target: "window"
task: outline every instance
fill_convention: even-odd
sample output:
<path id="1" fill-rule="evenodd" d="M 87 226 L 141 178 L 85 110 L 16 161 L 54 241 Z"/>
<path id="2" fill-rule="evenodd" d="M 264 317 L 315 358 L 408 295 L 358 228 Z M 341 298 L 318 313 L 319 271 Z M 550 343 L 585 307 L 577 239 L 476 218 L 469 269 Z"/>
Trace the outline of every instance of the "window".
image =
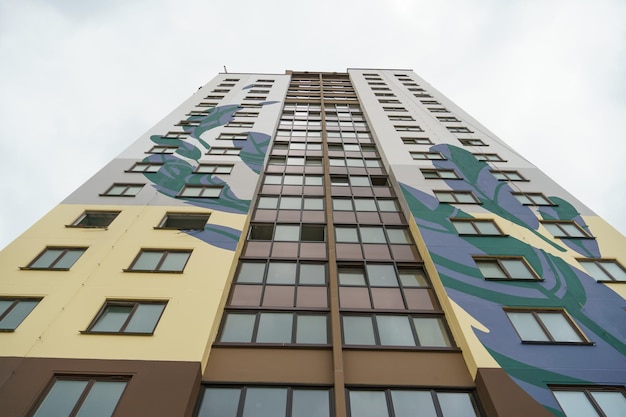
<path id="1" fill-rule="evenodd" d="M 451 219 L 453 225 L 460 235 L 489 235 L 494 236 L 499 235 L 503 235 L 502 233 L 493 220 L 487 219 Z"/>
<path id="2" fill-rule="evenodd" d="M 543 226 L 556 238 L 594 238 L 590 235 L 581 227 L 574 221 L 542 221 Z"/>
<path id="3" fill-rule="evenodd" d="M 35 411 L 32 417 L 45 417 L 49 416 L 60 417 L 76 417 L 89 416 L 108 417 L 112 416 L 126 387 L 128 378 L 118 377 L 84 377 L 74 378 L 57 376 Z"/>
<path id="4" fill-rule="evenodd" d="M 504 162 L 505 160 L 497 154 L 493 153 L 477 153 L 473 154 L 478 161 L 495 162 Z"/>
<path id="5" fill-rule="evenodd" d="M 469 128 L 465 127 L 455 127 L 447 126 L 447 129 L 452 133 L 473 133 Z"/>
<path id="6" fill-rule="evenodd" d="M 333 407 L 330 390 L 326 388 L 309 388 L 302 386 L 292 388 L 272 386 L 225 387 L 211 386 L 205 386 L 201 392 L 200 403 L 196 417 L 219 417 L 223 416 L 236 417 L 331 417 Z"/>
<path id="7" fill-rule="evenodd" d="M 389 112 L 407 112 L 407 109 L 403 107 L 383 107 L 383 110 Z"/>
<path id="8" fill-rule="evenodd" d="M 542 206 L 547 205 L 554 205 L 550 200 L 540 193 L 513 193 L 513 195 L 521 204 L 526 205 Z"/>
<path id="9" fill-rule="evenodd" d="M 522 257 L 508 257 L 504 258 L 488 257 L 476 257 L 474 259 L 480 271 L 485 279 L 492 280 L 538 280 L 539 278 Z"/>
<path id="10" fill-rule="evenodd" d="M 131 184 L 115 183 L 106 191 L 102 194 L 99 195 L 104 196 L 110 196 L 129 197 L 133 197 L 137 195 L 142 188 L 143 188 L 144 184 Z"/>
<path id="11" fill-rule="evenodd" d="M 254 122 L 233 121 L 232 121 L 225 125 L 225 127 L 229 127 L 246 128 L 253 128 Z"/>
<path id="12" fill-rule="evenodd" d="M 424 130 L 419 126 L 397 125 L 399 126 L 394 126 L 395 130 L 398 131 L 407 131 L 424 132 Z"/>
<path id="13" fill-rule="evenodd" d="M 262 209 L 272 209 L 295 210 L 324 210 L 324 197 L 310 197 L 288 196 L 275 197 L 273 196 L 261 196 L 257 205 L 257 208 Z"/>
<path id="14" fill-rule="evenodd" d="M 234 165 L 210 164 L 200 164 L 194 172 L 196 173 L 217 174 L 231 174 Z"/>
<path id="15" fill-rule="evenodd" d="M 552 391 L 566 417 L 588 416 L 593 417 L 605 416 L 610 417 L 618 417 L 623 416 L 624 410 L 626 410 L 626 395 L 623 387 L 609 387 L 603 386 L 581 387 L 564 387 L 552 388 Z"/>
<path id="16" fill-rule="evenodd" d="M 431 140 L 430 139 L 425 137 L 417 138 L 405 137 L 401 138 L 404 144 L 411 144 L 426 145 L 433 144 Z"/>
<path id="17" fill-rule="evenodd" d="M 379 346 L 444 348 L 453 346 L 452 345 L 443 321 L 441 317 L 434 316 L 392 315 L 353 315 L 343 314 L 342 319 L 342 326 L 345 345 L 356 345 Z"/>
<path id="18" fill-rule="evenodd" d="M 243 148 L 233 147 L 211 147 L 207 153 L 207 154 L 214 155 L 239 155 L 242 149 Z"/>
<path id="19" fill-rule="evenodd" d="M 251 225 L 249 237 L 250 240 L 265 240 L 284 241 L 321 242 L 325 241 L 325 227 L 322 225 L 312 225 L 264 224 Z"/>
<path id="20" fill-rule="evenodd" d="M 171 131 L 162 136 L 164 137 L 162 138 L 177 139 L 186 139 L 189 135 L 190 133 L 183 131 Z"/>
<path id="21" fill-rule="evenodd" d="M 423 173 L 424 178 L 429 179 L 462 179 L 454 170 L 448 169 L 421 169 L 422 175 Z"/>
<path id="22" fill-rule="evenodd" d="M 35 258 L 25 269 L 39 269 L 62 270 L 69 270 L 71 267 L 85 251 L 87 248 L 64 248 L 48 247 Z"/>
<path id="23" fill-rule="evenodd" d="M 177 197 L 196 198 L 219 198 L 222 191 L 223 187 L 219 186 L 207 186 L 189 185 L 185 185 Z"/>
<path id="24" fill-rule="evenodd" d="M 506 309 L 505 311 L 513 326 L 523 342 L 538 343 L 571 343 L 578 344 L 589 343 L 577 328 L 564 310 L 524 310 Z"/>
<path id="25" fill-rule="evenodd" d="M 135 163 L 127 172 L 150 173 L 154 173 L 158 172 L 163 165 L 164 164 L 158 163 Z"/>
<path id="26" fill-rule="evenodd" d="M 259 116 L 259 112 L 251 112 L 237 111 L 234 116 L 237 117 L 249 117 L 254 118 Z"/>
<path id="27" fill-rule="evenodd" d="M 405 228 L 386 228 L 382 226 L 335 226 L 336 242 L 342 242 L 355 243 L 359 242 L 364 243 L 371 243 L 408 244 L 412 243 L 409 231 Z"/>
<path id="28" fill-rule="evenodd" d="M 333 210 L 338 211 L 348 211 L 371 212 L 381 211 L 382 212 L 398 212 L 399 210 L 396 200 L 390 199 L 378 199 L 365 197 L 363 198 L 354 198 L 354 201 L 350 198 L 332 198 Z"/>
<path id="29" fill-rule="evenodd" d="M 286 344 L 328 344 L 327 315 L 321 314 L 282 312 L 262 312 L 240 313 L 229 312 L 225 315 L 219 341 L 229 343 Z"/>
<path id="30" fill-rule="evenodd" d="M 441 122 L 460 122 L 460 120 L 455 117 L 449 116 L 451 117 L 438 116 L 437 119 Z"/>
<path id="31" fill-rule="evenodd" d="M 28 315 L 37 305 L 41 299 L 29 298 L 12 298 L 0 297 L 0 332 L 5 331 L 14 331 Z"/>
<path id="32" fill-rule="evenodd" d="M 154 146 L 146 153 L 155 154 L 173 154 L 178 148 L 178 146 L 170 146 L 156 145 L 158 146 Z"/>
<path id="33" fill-rule="evenodd" d="M 439 105 L 442 103 L 440 103 L 435 100 L 421 100 L 419 101 L 423 104 L 430 105 Z"/>
<path id="34" fill-rule="evenodd" d="M 130 267 L 124 271 L 141 272 L 182 272 L 191 254 L 191 250 L 141 250 L 139 254 L 132 263 Z"/>
<path id="35" fill-rule="evenodd" d="M 497 180 L 502 181 L 528 181 L 523 177 L 516 171 L 498 171 L 492 170 L 491 172 L 492 174 Z"/>
<path id="36" fill-rule="evenodd" d="M 378 99 L 379 103 L 384 104 L 401 104 L 401 102 L 399 100 L 395 99 Z"/>
<path id="37" fill-rule="evenodd" d="M 79 217 L 70 225 L 67 227 L 90 228 L 104 228 L 108 227 L 117 216 L 121 212 L 117 211 L 86 211 Z"/>
<path id="38" fill-rule="evenodd" d="M 203 230 L 209 218 L 209 214 L 185 213 L 167 213 L 163 219 L 156 228 L 163 229 L 188 230 Z"/>
<path id="39" fill-rule="evenodd" d="M 615 260 L 607 259 L 582 259 L 578 261 L 595 280 L 600 282 L 609 281 L 626 282 L 626 271 L 623 266 Z"/>
<path id="40" fill-rule="evenodd" d="M 137 301 L 115 300 L 108 300 L 90 325 L 85 333 L 108 333 L 131 334 L 153 334 L 156 326 L 161 316 L 166 305 L 166 301 Z"/>
<path id="41" fill-rule="evenodd" d="M 445 160 L 446 158 L 439 152 L 410 152 L 411 157 L 415 160 Z"/>
<path id="42" fill-rule="evenodd" d="M 434 113 L 449 113 L 449 110 L 445 108 L 441 107 L 439 108 L 431 107 L 426 108 L 431 112 Z"/>
<path id="43" fill-rule="evenodd" d="M 395 389 L 379 390 L 367 389 L 348 389 L 349 417 L 403 417 L 416 416 L 439 417 L 476 417 L 480 415 L 472 394 L 468 392 L 452 392 L 429 390 L 417 390 Z"/>
<path id="44" fill-rule="evenodd" d="M 475 204 L 479 202 L 471 191 L 434 191 L 435 195 L 439 202 L 446 203 L 460 203 Z"/>
<path id="45" fill-rule="evenodd" d="M 389 115 L 388 118 L 392 121 L 412 121 L 416 120 L 414 118 L 410 116 L 394 115 Z"/>
<path id="46" fill-rule="evenodd" d="M 217 138 L 217 140 L 247 140 L 248 136 L 248 133 L 221 133 Z"/>
<path id="47" fill-rule="evenodd" d="M 459 139 L 459 142 L 464 145 L 467 146 L 489 146 L 480 139 Z"/>

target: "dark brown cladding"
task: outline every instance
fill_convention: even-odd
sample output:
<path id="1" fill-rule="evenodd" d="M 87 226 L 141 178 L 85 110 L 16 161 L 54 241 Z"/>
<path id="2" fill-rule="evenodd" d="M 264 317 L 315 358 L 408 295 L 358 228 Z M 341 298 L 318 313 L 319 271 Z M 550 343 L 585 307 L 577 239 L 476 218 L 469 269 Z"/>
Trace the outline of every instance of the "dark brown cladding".
<path id="1" fill-rule="evenodd" d="M 115 417 L 160 416 L 192 417 L 200 386 L 201 367 L 199 362 L 177 362 L 122 360 L 63 359 L 41 358 L 24 358 L 6 357 L 0 359 L 0 416 L 25 417 L 31 415 L 35 406 L 40 400 L 55 377 L 100 377 L 115 376 L 128 378 L 128 383 L 115 411 Z"/>

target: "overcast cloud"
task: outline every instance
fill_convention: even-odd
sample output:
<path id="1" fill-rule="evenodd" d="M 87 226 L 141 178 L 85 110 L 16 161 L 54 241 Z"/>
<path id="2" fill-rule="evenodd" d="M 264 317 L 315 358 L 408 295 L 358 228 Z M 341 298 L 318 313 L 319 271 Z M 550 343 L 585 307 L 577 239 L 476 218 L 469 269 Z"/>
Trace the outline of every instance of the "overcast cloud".
<path id="1" fill-rule="evenodd" d="M 286 69 L 301 70 L 344 71 L 349 67 L 409 68 L 414 70 L 618 229 L 626 233 L 626 181 L 624 171 L 626 152 L 626 1 L 504 1 L 500 0 L 450 1 L 415 0 L 357 1 L 258 1 L 142 0 L 132 1 L 40 0 L 0 1 L 0 148 L 3 160 L 0 166 L 0 248 L 9 243 L 147 130 L 226 66 L 229 72 L 260 72 L 283 73 Z"/>

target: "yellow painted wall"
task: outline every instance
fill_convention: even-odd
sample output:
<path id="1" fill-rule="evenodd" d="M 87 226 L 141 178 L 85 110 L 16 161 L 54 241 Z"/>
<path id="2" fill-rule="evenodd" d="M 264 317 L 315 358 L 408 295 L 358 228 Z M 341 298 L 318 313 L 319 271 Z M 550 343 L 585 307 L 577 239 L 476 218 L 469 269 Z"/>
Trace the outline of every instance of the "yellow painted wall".
<path id="1" fill-rule="evenodd" d="M 178 230 L 154 230 L 167 212 L 181 212 L 212 213 L 208 222 L 239 229 L 243 227 L 247 216 L 206 210 L 193 207 L 137 206 L 97 206 L 59 205 L 0 253 L 0 295 L 43 296 L 43 300 L 14 332 L 0 333 L 0 355 L 4 356 L 201 361 L 219 323 L 219 306 L 229 286 L 228 280 L 236 252 L 215 247 Z M 153 336 L 135 336 L 82 334 L 107 299 L 169 300 Z M 182 274 L 124 272 L 142 248 L 159 249 L 188 249 L 194 250 Z M 47 246 L 84 246 L 89 248 L 68 271 L 21 270 Z M 121 212 L 107 230 L 71 228 L 63 227 L 72 222 L 86 210 L 120 210 Z"/>

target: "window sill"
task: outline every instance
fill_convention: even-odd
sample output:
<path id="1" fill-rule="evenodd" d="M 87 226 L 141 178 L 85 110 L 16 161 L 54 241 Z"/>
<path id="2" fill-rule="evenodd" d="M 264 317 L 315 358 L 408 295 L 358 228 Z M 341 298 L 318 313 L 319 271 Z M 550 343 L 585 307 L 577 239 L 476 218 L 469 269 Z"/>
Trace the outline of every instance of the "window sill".
<path id="1" fill-rule="evenodd" d="M 274 349 L 278 348 L 299 349 L 320 349 L 327 350 L 333 347 L 329 344 L 307 344 L 285 343 L 284 344 L 278 343 L 267 343 L 245 342 L 221 342 L 217 341 L 213 343 L 214 348 L 215 347 L 242 348 L 269 348 Z"/>
<path id="2" fill-rule="evenodd" d="M 170 274 L 181 274 L 184 272 L 182 271 L 170 271 L 150 270 L 143 270 L 127 269 L 123 269 L 123 272 L 138 273 L 149 273 Z"/>
<path id="3" fill-rule="evenodd" d="M 344 343 L 343 348 L 345 350 L 364 350 L 387 351 L 409 351 L 413 352 L 418 351 L 427 351 L 446 352 L 459 353 L 463 351 L 460 348 L 456 347 L 432 347 L 410 346 L 392 346 L 370 345 L 345 345 Z"/>
<path id="4" fill-rule="evenodd" d="M 522 340 L 522 344 L 527 345 L 555 345 L 564 346 L 562 345 L 571 346 L 595 346 L 595 342 L 555 342 L 547 341 L 549 342 L 541 341 L 526 341 Z"/>
<path id="5" fill-rule="evenodd" d="M 65 225 L 66 228 L 83 229 L 93 229 L 108 230 L 108 226 L 94 226 L 74 225 Z"/>
<path id="6" fill-rule="evenodd" d="M 85 330 L 86 331 L 80 331 L 80 334 L 91 335 L 105 335 L 126 336 L 151 336 L 155 333 L 151 332 L 149 333 L 131 332 L 101 332 Z"/>
<path id="7" fill-rule="evenodd" d="M 40 271 L 68 271 L 71 269 L 69 268 L 41 268 L 23 267 L 19 267 L 20 270 Z"/>

